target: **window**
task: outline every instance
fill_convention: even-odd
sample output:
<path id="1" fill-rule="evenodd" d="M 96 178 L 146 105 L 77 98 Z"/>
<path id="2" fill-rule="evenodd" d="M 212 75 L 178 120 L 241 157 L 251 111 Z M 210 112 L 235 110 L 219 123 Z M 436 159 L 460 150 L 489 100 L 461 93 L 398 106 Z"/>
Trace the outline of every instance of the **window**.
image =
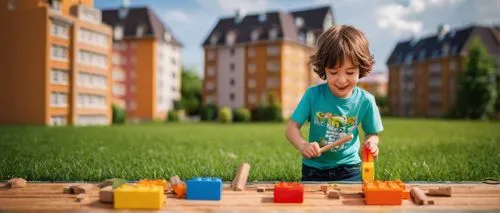
<path id="1" fill-rule="evenodd" d="M 107 124 L 107 119 L 106 115 L 100 114 L 86 114 L 84 115 L 78 115 L 76 124 L 77 123 L 79 125 L 103 125 Z"/>
<path id="2" fill-rule="evenodd" d="M 270 71 L 279 71 L 279 64 L 277 62 L 273 61 L 268 61 L 267 64 L 267 70 Z"/>
<path id="3" fill-rule="evenodd" d="M 136 36 L 138 37 L 142 37 L 144 35 L 146 27 L 142 25 L 138 25 L 140 26 L 137 26 L 136 32 Z"/>
<path id="4" fill-rule="evenodd" d="M 259 40 L 260 35 L 260 31 L 259 30 L 256 30 L 252 31 L 251 35 L 251 39 L 252 41 L 256 41 Z"/>
<path id="5" fill-rule="evenodd" d="M 219 37 L 215 34 L 211 36 L 210 41 L 211 44 L 214 45 L 217 43 L 219 38 L 217 38 Z"/>
<path id="6" fill-rule="evenodd" d="M 231 101 L 234 101 L 235 99 L 235 94 L 234 93 L 230 93 L 230 96 L 229 97 Z"/>
<path id="7" fill-rule="evenodd" d="M 69 37 L 69 25 L 54 21 L 52 21 L 51 24 L 51 31 L 52 35 L 58 37 L 66 39 Z"/>
<path id="8" fill-rule="evenodd" d="M 249 79 L 248 82 L 248 88 L 252 89 L 256 88 L 256 83 L 255 79 Z"/>
<path id="9" fill-rule="evenodd" d="M 205 87 L 206 89 L 206 90 L 210 91 L 214 89 L 215 87 L 214 83 L 210 81 L 211 82 L 207 82 Z"/>
<path id="10" fill-rule="evenodd" d="M 268 77 L 266 82 L 267 88 L 271 89 L 278 88 L 279 84 L 279 79 L 276 77 Z"/>
<path id="11" fill-rule="evenodd" d="M 207 74 L 208 76 L 212 76 L 215 75 L 215 68 L 212 66 L 208 66 L 207 69 Z"/>
<path id="12" fill-rule="evenodd" d="M 234 63 L 230 63 L 230 71 L 234 71 L 235 67 Z"/>
<path id="13" fill-rule="evenodd" d="M 248 71 L 250 74 L 254 74 L 256 70 L 256 65 L 252 63 L 251 63 L 247 65 Z"/>
<path id="14" fill-rule="evenodd" d="M 66 61 L 68 58 L 68 48 L 64 46 L 54 45 L 52 45 L 51 50 L 52 59 L 59 60 L 61 60 Z"/>
<path id="15" fill-rule="evenodd" d="M 94 74 L 85 72 L 79 72 L 78 75 L 78 86 L 88 87 L 89 88 L 106 89 L 107 87 L 107 77 L 103 75 Z"/>
<path id="16" fill-rule="evenodd" d="M 171 63 L 172 65 L 176 65 L 177 64 L 176 59 L 172 57 L 171 59 Z"/>
<path id="17" fill-rule="evenodd" d="M 248 57 L 255 57 L 256 54 L 255 49 L 256 48 L 248 48 L 247 55 L 248 53 Z"/>
<path id="18" fill-rule="evenodd" d="M 61 84 L 65 85 L 68 84 L 68 73 L 66 70 L 58 69 L 52 69 L 51 74 L 51 82 L 54 84 Z"/>
<path id="19" fill-rule="evenodd" d="M 230 85 L 233 86 L 235 85 L 235 80 L 234 79 L 230 79 Z"/>
<path id="20" fill-rule="evenodd" d="M 16 0 L 8 0 L 7 7 L 9 11 L 15 10 L 16 6 Z"/>
<path id="21" fill-rule="evenodd" d="M 171 34 L 168 32 L 164 32 L 164 35 L 163 36 L 165 41 L 169 42 L 169 40 L 170 42 L 172 37 Z"/>
<path id="22" fill-rule="evenodd" d="M 79 93 L 77 96 L 78 101 L 78 105 L 76 105 L 80 108 L 84 108 L 101 109 L 106 109 L 107 107 L 106 97 L 101 95 L 89 94 L 83 93 Z"/>
<path id="23" fill-rule="evenodd" d="M 121 84 L 115 84 L 117 83 L 113 84 L 113 90 L 112 90 L 114 95 L 118 96 L 122 96 L 125 95 L 125 88 L 126 88 L 125 86 Z"/>
<path id="24" fill-rule="evenodd" d="M 78 41 L 84 43 L 91 45 L 97 46 L 104 47 L 106 48 L 108 44 L 106 35 L 105 35 L 101 33 L 90 30 L 83 28 L 82 27 L 79 31 L 79 34 Z"/>
<path id="25" fill-rule="evenodd" d="M 308 31 L 306 35 L 306 44 L 310 46 L 313 46 L 315 42 L 315 36 L 313 32 L 312 31 Z"/>
<path id="26" fill-rule="evenodd" d="M 228 33 L 226 36 L 226 43 L 229 45 L 231 45 L 235 43 L 236 35 L 237 34 L 233 31 L 229 32 Z"/>
<path id="27" fill-rule="evenodd" d="M 207 51 L 207 60 L 210 61 L 214 60 L 215 58 L 215 52 L 213 51 Z"/>
<path id="28" fill-rule="evenodd" d="M 60 0 L 51 0 L 48 2 L 50 2 L 52 9 L 54 9 L 56 11 L 60 11 Z"/>
<path id="29" fill-rule="evenodd" d="M 456 63 L 457 65 L 456 60 L 450 59 L 449 64 L 450 62 L 449 67 L 449 69 L 452 71 L 456 70 L 457 66 L 456 67 Z"/>
<path id="30" fill-rule="evenodd" d="M 257 96 L 254 94 L 249 94 L 248 97 L 248 102 L 251 104 L 255 104 L 257 100 Z"/>
<path id="31" fill-rule="evenodd" d="M 121 40 L 123 37 L 123 27 L 121 26 L 115 26 L 113 34 L 114 34 L 114 39 L 117 40 Z"/>
<path id="32" fill-rule="evenodd" d="M 51 116 L 50 121 L 50 125 L 53 126 L 61 126 L 66 125 L 67 122 L 66 115 L 58 115 L 56 116 Z"/>
<path id="33" fill-rule="evenodd" d="M 259 22 L 265 22 L 267 18 L 265 13 L 261 13 L 263 14 L 259 14 L 258 18 Z"/>
<path id="34" fill-rule="evenodd" d="M 278 30 L 275 28 L 271 29 L 269 31 L 269 38 L 270 40 L 274 40 L 277 39 L 278 34 Z"/>
<path id="35" fill-rule="evenodd" d="M 230 48 L 230 55 L 233 56 L 234 56 L 235 52 L 235 49 L 234 48 Z"/>
<path id="36" fill-rule="evenodd" d="M 68 96 L 67 93 L 59 92 L 52 92 L 51 95 L 51 106 L 54 107 L 66 107 L 67 105 L 68 99 L 67 101 Z"/>
<path id="37" fill-rule="evenodd" d="M 80 50 L 78 53 L 78 62 L 82 64 L 95 67 L 106 69 L 108 67 L 107 60 L 107 56 L 102 54 L 96 53 L 91 52 L 87 51 Z M 124 58 L 120 58 L 120 60 L 122 59 Z M 117 60 L 116 57 L 115 60 Z"/>
<path id="38" fill-rule="evenodd" d="M 333 18 L 331 14 L 329 13 L 327 13 L 324 20 L 323 25 L 323 30 L 325 31 L 330 28 L 333 24 Z"/>
<path id="39" fill-rule="evenodd" d="M 271 46 L 267 47 L 267 55 L 270 56 L 275 56 L 279 54 L 280 48 L 277 46 Z"/>
<path id="40" fill-rule="evenodd" d="M 295 19 L 295 25 L 299 28 L 303 26 L 304 25 L 304 21 L 303 18 L 299 17 L 298 17 L 296 18 Z"/>
<path id="41" fill-rule="evenodd" d="M 207 95 L 205 99 L 205 101 L 208 105 L 209 104 L 214 102 L 214 97 L 210 95 Z"/>

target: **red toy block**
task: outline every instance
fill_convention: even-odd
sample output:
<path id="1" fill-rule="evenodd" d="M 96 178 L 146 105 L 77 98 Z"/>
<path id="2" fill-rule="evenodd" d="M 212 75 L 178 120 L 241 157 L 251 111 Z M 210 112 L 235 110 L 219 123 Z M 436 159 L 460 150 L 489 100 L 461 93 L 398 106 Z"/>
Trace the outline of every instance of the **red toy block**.
<path id="1" fill-rule="evenodd" d="M 274 185 L 274 203 L 303 203 L 304 197 L 304 189 L 303 184 L 297 183 L 281 182 L 279 183 Z"/>
<path id="2" fill-rule="evenodd" d="M 372 153 L 371 153 L 367 147 L 363 145 L 362 152 L 362 162 L 372 162 L 374 161 Z"/>

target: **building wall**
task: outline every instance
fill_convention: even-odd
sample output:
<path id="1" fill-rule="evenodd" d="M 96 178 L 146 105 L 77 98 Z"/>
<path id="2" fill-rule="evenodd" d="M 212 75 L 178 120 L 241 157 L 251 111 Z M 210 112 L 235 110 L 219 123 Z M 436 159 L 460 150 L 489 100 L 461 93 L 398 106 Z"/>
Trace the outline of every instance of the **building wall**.
<path id="1" fill-rule="evenodd" d="M 245 53 L 245 48 L 242 46 L 235 46 L 233 47 L 218 48 L 217 59 L 218 63 L 218 70 L 217 68 L 218 76 L 216 83 L 217 91 L 216 95 L 217 99 L 217 105 L 221 107 L 226 106 L 232 108 L 244 107 L 244 71 L 245 63 L 244 59 Z M 231 85 L 231 81 L 235 81 L 233 85 Z"/>
<path id="2" fill-rule="evenodd" d="M 181 70 L 180 51 L 180 47 L 164 42 L 158 42 L 157 57 L 158 55 L 157 68 L 157 89 L 157 109 L 155 117 L 161 119 L 165 119 L 167 111 L 174 108 L 174 101 L 180 100 L 181 96 L 180 94 L 181 84 Z"/>
<path id="3" fill-rule="evenodd" d="M 49 32 L 48 23 L 48 16 L 46 8 L 32 7 L 25 9 L 18 7 L 12 11 L 8 11 L 4 4 L 0 9 L 0 25 L 3 28 L 0 41 L 0 63 L 3 67 L 0 71 L 0 102 L 2 105 L 0 112 L 0 124 L 45 124 L 49 121 L 48 112 L 48 105 L 49 101 L 48 90 L 48 84 L 49 76 L 47 71 L 48 67 L 48 50 L 49 52 L 48 39 Z"/>
<path id="4" fill-rule="evenodd" d="M 218 53 L 217 48 L 212 47 L 208 48 L 204 48 L 204 64 L 205 62 L 204 71 L 204 77 L 202 87 L 202 100 L 203 104 L 216 104 L 216 96 L 217 90 L 216 85 L 218 73 L 217 71 L 217 63 Z"/>
<path id="5" fill-rule="evenodd" d="M 157 44 L 154 38 L 148 39 L 142 39 L 137 41 L 137 51 L 136 74 L 135 89 L 136 87 L 135 95 L 136 109 L 128 112 L 129 116 L 134 119 L 146 120 L 150 120 L 154 117 L 156 110 L 156 93 L 157 81 L 156 72 L 157 50 L 156 52 Z"/>
<path id="6" fill-rule="evenodd" d="M 283 43 L 282 57 L 281 58 L 283 66 L 281 79 L 283 83 L 281 86 L 282 90 L 282 109 L 284 118 L 288 118 L 295 109 L 306 90 L 311 84 L 310 79 L 311 73 L 310 66 L 307 65 L 310 54 L 309 48 L 304 47 L 291 42 Z"/>

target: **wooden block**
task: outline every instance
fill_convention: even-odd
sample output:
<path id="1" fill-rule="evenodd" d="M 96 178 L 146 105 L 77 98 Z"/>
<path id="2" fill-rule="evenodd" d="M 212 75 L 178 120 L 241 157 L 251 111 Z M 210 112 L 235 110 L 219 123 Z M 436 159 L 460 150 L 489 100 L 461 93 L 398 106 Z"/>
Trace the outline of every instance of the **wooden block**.
<path id="1" fill-rule="evenodd" d="M 22 188 L 26 187 L 26 180 L 22 178 L 14 178 L 10 179 L 7 183 L 7 186 L 10 188 Z"/>
<path id="2" fill-rule="evenodd" d="M 327 193 L 329 186 L 327 185 L 321 185 L 320 188 L 320 190 L 326 194 L 327 194 Z"/>
<path id="3" fill-rule="evenodd" d="M 171 177 L 169 182 L 171 186 L 172 185 L 178 184 L 182 183 L 181 178 L 180 180 L 179 176 L 176 175 Z"/>
<path id="4" fill-rule="evenodd" d="M 72 186 L 65 186 L 63 189 L 63 193 L 68 194 L 73 194 Z"/>
<path id="5" fill-rule="evenodd" d="M 80 193 L 82 194 L 78 194 L 76 198 L 76 201 L 79 202 L 85 202 L 87 199 L 87 195 L 84 193 Z"/>
<path id="6" fill-rule="evenodd" d="M 434 201 L 432 200 L 428 200 L 427 196 L 425 194 L 420 188 L 415 186 L 411 188 L 410 193 L 412 198 L 415 203 L 415 204 L 420 205 L 430 205 L 434 204 Z"/>
<path id="7" fill-rule="evenodd" d="M 113 203 L 113 197 L 114 191 L 112 187 L 113 186 L 108 186 L 101 189 L 100 188 L 99 195 L 99 201 L 105 203 Z"/>
<path id="8" fill-rule="evenodd" d="M 432 196 L 438 196 L 451 197 L 451 187 L 440 187 L 437 189 L 429 189 L 427 195 Z"/>
<path id="9" fill-rule="evenodd" d="M 331 199 L 340 199 L 340 192 L 336 190 L 329 190 L 328 193 L 328 197 Z"/>
<path id="10" fill-rule="evenodd" d="M 113 186 L 111 185 L 118 183 L 116 182 L 122 181 L 122 180 L 123 179 L 115 178 L 111 178 L 113 179 L 109 179 L 105 180 L 98 184 L 99 189 L 100 188 L 103 188 L 109 186 Z M 114 188 L 120 187 L 118 186 Z M 123 181 L 123 182 L 127 182 L 125 181 Z"/>
<path id="11" fill-rule="evenodd" d="M 91 184 L 82 184 L 80 185 L 76 185 L 78 186 L 74 187 L 74 194 L 76 194 L 89 193 L 90 191 L 93 187 L 93 185 Z"/>
<path id="12" fill-rule="evenodd" d="M 257 192 L 265 192 L 266 191 L 266 187 L 257 187 Z"/>
<path id="13" fill-rule="evenodd" d="M 233 190 L 236 191 L 244 191 L 247 182 L 250 169 L 250 165 L 248 163 L 244 163 L 240 165 L 238 169 L 235 177 L 232 183 Z"/>

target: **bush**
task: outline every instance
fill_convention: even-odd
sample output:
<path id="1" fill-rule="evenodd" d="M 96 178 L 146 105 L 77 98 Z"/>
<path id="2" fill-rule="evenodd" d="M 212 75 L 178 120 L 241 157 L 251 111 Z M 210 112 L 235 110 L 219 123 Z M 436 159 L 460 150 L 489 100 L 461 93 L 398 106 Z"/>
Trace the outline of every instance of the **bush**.
<path id="1" fill-rule="evenodd" d="M 218 115 L 218 120 L 223 123 L 228 123 L 232 122 L 233 117 L 231 109 L 227 107 L 224 107 L 220 109 Z"/>
<path id="2" fill-rule="evenodd" d="M 281 105 L 274 103 L 275 104 L 265 105 L 261 105 L 253 109 L 251 113 L 252 121 L 283 121 L 281 106 Z"/>
<path id="3" fill-rule="evenodd" d="M 246 122 L 250 121 L 251 115 L 250 110 L 249 110 L 246 108 L 238 108 L 233 111 L 233 121 L 236 122 Z"/>
<path id="4" fill-rule="evenodd" d="M 211 104 L 206 104 L 208 105 L 204 105 L 201 110 L 201 120 L 206 121 L 212 121 L 216 119 L 217 115 L 217 108 L 215 105 Z"/>
<path id="5" fill-rule="evenodd" d="M 174 122 L 179 121 L 179 115 L 178 111 L 174 110 L 169 110 L 167 113 L 167 122 Z"/>
<path id="6" fill-rule="evenodd" d="M 126 120 L 126 116 L 125 111 L 124 109 L 114 104 L 112 106 L 112 123 L 115 124 L 124 124 Z"/>

